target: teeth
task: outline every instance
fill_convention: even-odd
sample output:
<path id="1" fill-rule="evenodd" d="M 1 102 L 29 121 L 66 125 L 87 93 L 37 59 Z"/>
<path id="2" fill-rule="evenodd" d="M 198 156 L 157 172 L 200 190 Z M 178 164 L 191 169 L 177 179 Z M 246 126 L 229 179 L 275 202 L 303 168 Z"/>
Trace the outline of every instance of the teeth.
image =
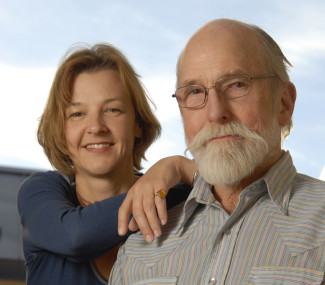
<path id="1" fill-rule="evenodd" d="M 86 148 L 96 148 L 97 149 L 111 146 L 113 144 L 90 144 L 92 145 L 87 145 Z"/>

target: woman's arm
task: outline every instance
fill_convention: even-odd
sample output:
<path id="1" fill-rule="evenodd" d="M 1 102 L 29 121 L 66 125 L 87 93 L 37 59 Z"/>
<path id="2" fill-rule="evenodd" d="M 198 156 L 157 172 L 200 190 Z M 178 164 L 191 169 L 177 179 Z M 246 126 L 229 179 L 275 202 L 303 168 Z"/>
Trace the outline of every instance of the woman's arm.
<path id="1" fill-rule="evenodd" d="M 126 195 L 120 195 L 89 205 L 85 208 L 76 205 L 70 186 L 62 176 L 54 171 L 33 174 L 21 185 L 18 195 L 18 207 L 24 232 L 24 246 L 31 253 L 44 250 L 56 253 L 76 262 L 93 259 L 108 251 L 124 240 L 128 236 L 120 236 L 117 231 L 118 225 L 118 215 L 119 209 Z M 134 209 L 125 207 L 128 214 L 124 214 L 126 229 L 123 233 L 129 235 L 127 231 L 129 219 L 129 214 L 133 210 L 140 228 L 145 236 L 153 233 L 151 229 L 161 231 L 156 213 L 156 206 L 159 211 L 159 217 L 165 223 L 167 219 L 165 200 L 158 197 L 154 199 L 153 193 L 162 188 L 166 191 L 180 181 L 190 184 L 195 169 L 191 161 L 180 156 L 161 160 L 144 175 L 132 189 L 125 205 L 129 204 Z M 172 197 L 171 204 L 184 200 L 188 193 L 179 191 L 179 195 Z M 136 224 L 131 222 L 131 229 L 137 230 Z M 134 193 L 136 198 L 132 204 L 132 197 Z"/>
<path id="2" fill-rule="evenodd" d="M 27 179 L 20 188 L 18 196 L 18 206 L 24 233 L 24 247 L 27 247 L 29 252 L 39 252 L 44 250 L 56 253 L 69 259 L 76 262 L 93 259 L 114 247 L 126 238 L 119 236 L 117 232 L 118 210 L 126 195 L 120 195 L 95 203 L 84 208 L 77 206 L 74 202 L 73 194 L 69 185 L 62 176 L 52 171 L 53 172 L 36 173 Z"/>
<path id="3" fill-rule="evenodd" d="M 122 205 L 119 210 L 119 234 L 122 235 L 126 234 L 129 225 L 129 229 L 134 231 L 139 227 L 147 242 L 152 242 L 154 238 L 161 235 L 160 222 L 163 226 L 167 221 L 166 200 L 154 195 L 158 190 L 162 189 L 166 192 L 180 181 L 191 186 L 196 169 L 193 161 L 182 156 L 172 156 L 159 161 L 150 168 L 135 184 L 129 191 Z M 129 224 L 129 217 L 132 212 L 133 214 L 133 218 Z"/>

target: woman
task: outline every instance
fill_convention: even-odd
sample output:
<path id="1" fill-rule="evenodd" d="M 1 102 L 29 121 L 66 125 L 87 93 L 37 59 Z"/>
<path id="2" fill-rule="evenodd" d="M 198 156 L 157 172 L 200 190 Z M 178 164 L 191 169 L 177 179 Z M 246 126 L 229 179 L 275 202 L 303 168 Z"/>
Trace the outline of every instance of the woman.
<path id="1" fill-rule="evenodd" d="M 109 45 L 103 44 L 71 52 L 62 62 L 55 76 L 47 103 L 40 121 L 38 132 L 38 139 L 55 171 L 34 174 L 22 184 L 18 197 L 18 207 L 23 227 L 23 243 L 27 269 L 27 285 L 40 284 L 106 284 L 120 244 L 126 237 L 120 237 L 117 232 L 117 213 L 126 193 L 140 176 L 138 172 L 141 168 L 141 161 L 147 148 L 160 135 L 160 125 L 149 107 L 148 100 L 137 75 L 124 56 L 116 49 Z M 183 191 L 171 191 L 182 195 L 177 195 L 172 199 L 175 204 L 185 198 Z M 183 176 L 178 173 L 173 176 Z"/>

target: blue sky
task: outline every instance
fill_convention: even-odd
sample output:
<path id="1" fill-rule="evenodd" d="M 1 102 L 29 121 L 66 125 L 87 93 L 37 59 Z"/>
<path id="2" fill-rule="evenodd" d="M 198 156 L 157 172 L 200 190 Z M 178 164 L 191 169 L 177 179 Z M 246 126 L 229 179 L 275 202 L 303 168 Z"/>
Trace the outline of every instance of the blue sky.
<path id="1" fill-rule="evenodd" d="M 147 0 L 121 0 L 117 1 L 105 0 L 54 0 L 42 1 L 14 0 L 10 1 L 0 0 L 0 83 L 1 109 L 0 116 L 1 128 L 0 153 L 0 165 L 37 168 L 51 168 L 35 138 L 36 127 L 48 94 L 55 70 L 61 58 L 70 46 L 79 42 L 86 42 L 92 44 L 103 42 L 111 43 L 124 52 L 140 75 L 147 89 L 157 106 L 157 115 L 163 126 L 163 135 L 151 148 L 147 154 L 148 162 L 144 164 L 147 167 L 164 156 L 183 153 L 185 146 L 181 120 L 176 102 L 171 97 L 175 84 L 175 65 L 178 57 L 188 38 L 201 26 L 207 22 L 216 18 L 231 18 L 248 22 L 262 27 L 279 43 L 287 57 L 295 67 L 290 73 L 291 79 L 297 87 L 298 95 L 294 116 L 294 130 L 284 144 L 284 148 L 289 149 L 298 171 L 318 178 L 325 164 L 325 90 L 323 85 L 325 70 L 325 2 L 321 0 L 304 1 L 300 0 L 243 1 L 239 0 L 167 0 L 163 1 Z"/>

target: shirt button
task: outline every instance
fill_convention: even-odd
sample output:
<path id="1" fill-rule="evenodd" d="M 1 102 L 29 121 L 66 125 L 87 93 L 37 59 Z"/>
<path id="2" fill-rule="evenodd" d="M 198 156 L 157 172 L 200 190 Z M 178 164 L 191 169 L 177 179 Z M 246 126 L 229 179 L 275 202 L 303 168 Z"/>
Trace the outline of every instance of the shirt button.
<path id="1" fill-rule="evenodd" d="M 214 277 L 210 278 L 209 283 L 209 285 L 215 285 L 216 283 L 216 278 L 212 278 Z"/>
<path id="2" fill-rule="evenodd" d="M 223 234 L 226 236 L 229 236 L 231 233 L 232 232 L 228 229 L 226 229 Z"/>

